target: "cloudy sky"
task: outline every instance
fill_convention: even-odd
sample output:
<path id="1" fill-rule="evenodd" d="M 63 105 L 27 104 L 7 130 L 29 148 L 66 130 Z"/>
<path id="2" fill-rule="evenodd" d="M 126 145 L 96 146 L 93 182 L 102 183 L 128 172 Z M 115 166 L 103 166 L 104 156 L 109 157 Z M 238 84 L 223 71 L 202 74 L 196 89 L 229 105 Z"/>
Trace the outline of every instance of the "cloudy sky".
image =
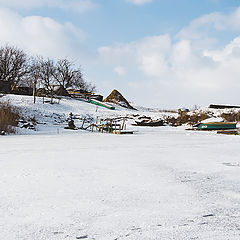
<path id="1" fill-rule="evenodd" d="M 85 79 L 95 84 L 99 93 L 105 96 L 114 88 L 118 89 L 129 100 L 136 105 L 149 106 L 163 108 L 202 106 L 212 103 L 219 103 L 240 104 L 240 0 L 6 0 L 0 0 L 0 45 L 13 44 L 23 49 L 30 54 L 51 57 L 56 59 L 66 57 L 81 65 Z"/>

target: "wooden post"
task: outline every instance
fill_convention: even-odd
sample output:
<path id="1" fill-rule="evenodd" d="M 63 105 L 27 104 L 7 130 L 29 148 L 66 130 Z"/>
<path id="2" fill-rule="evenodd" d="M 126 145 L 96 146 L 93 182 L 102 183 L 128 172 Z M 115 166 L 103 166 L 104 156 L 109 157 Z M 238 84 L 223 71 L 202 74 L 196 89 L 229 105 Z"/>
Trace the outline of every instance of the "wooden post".
<path id="1" fill-rule="evenodd" d="M 36 101 L 36 88 L 37 80 L 37 76 L 35 76 L 33 88 L 33 95 L 34 101 L 33 101 L 35 105 Z"/>
<path id="2" fill-rule="evenodd" d="M 53 90 L 51 90 L 51 101 L 50 99 L 52 105 L 53 103 Z"/>
<path id="3" fill-rule="evenodd" d="M 110 122 L 109 133 L 113 132 L 112 131 L 112 120 L 110 120 Z"/>
<path id="4" fill-rule="evenodd" d="M 102 123 L 102 119 L 100 117 L 100 122 L 99 127 L 100 125 L 99 129 L 99 132 L 101 132 Z"/>
<path id="5" fill-rule="evenodd" d="M 97 116 L 96 119 L 96 125 L 95 126 L 97 131 L 98 118 Z"/>
<path id="6" fill-rule="evenodd" d="M 83 122 L 81 128 L 82 130 L 86 119 L 86 117 L 84 117 Z"/>

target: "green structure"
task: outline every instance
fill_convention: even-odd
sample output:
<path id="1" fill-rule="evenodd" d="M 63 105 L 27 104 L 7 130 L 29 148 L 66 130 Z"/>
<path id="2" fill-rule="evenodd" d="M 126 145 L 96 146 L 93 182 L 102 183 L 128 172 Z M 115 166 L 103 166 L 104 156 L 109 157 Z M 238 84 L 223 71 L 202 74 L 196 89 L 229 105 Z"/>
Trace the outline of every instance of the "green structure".
<path id="1" fill-rule="evenodd" d="M 198 127 L 199 130 L 221 130 L 236 129 L 236 124 L 238 123 L 232 122 L 210 122 L 208 123 L 201 123 Z"/>
<path id="2" fill-rule="evenodd" d="M 90 99 L 89 102 L 89 103 L 94 104 L 98 106 L 104 107 L 111 110 L 115 110 L 115 107 L 102 102 L 95 100 Z"/>

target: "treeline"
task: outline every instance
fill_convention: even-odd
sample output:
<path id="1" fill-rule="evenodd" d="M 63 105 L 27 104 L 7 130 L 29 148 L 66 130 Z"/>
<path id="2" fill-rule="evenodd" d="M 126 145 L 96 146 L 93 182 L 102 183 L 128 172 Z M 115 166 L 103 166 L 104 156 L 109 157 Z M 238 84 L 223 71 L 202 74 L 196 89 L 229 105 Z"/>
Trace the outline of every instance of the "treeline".
<path id="1" fill-rule="evenodd" d="M 85 81 L 82 74 L 80 67 L 78 67 L 71 61 L 66 58 L 60 59 L 58 61 L 48 58 L 44 58 L 41 56 L 35 57 L 29 56 L 21 49 L 15 46 L 6 45 L 6 46 L 0 48 L 0 92 L 9 93 L 14 92 L 17 88 L 22 87 L 33 89 L 34 85 L 37 85 L 38 88 L 42 88 L 48 93 L 53 94 L 55 86 L 60 86 L 63 90 L 68 88 L 72 88 L 77 89 L 88 92 L 92 92 L 95 90 L 95 86 Z"/>

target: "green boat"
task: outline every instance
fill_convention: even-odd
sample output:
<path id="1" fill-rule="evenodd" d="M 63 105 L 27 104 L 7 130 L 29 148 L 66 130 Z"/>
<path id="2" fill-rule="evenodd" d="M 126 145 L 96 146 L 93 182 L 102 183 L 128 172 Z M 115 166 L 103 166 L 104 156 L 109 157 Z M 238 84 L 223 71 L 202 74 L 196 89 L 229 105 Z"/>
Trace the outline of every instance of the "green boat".
<path id="1" fill-rule="evenodd" d="M 202 130 L 223 130 L 232 129 L 236 129 L 236 124 L 238 123 L 234 122 L 210 122 L 208 123 L 200 123 L 200 124 L 197 129 Z"/>
<path id="2" fill-rule="evenodd" d="M 94 104 L 98 106 L 104 107 L 108 109 L 113 110 L 115 109 L 115 107 L 104 103 L 97 100 L 93 100 L 91 99 L 90 98 L 89 103 Z"/>

